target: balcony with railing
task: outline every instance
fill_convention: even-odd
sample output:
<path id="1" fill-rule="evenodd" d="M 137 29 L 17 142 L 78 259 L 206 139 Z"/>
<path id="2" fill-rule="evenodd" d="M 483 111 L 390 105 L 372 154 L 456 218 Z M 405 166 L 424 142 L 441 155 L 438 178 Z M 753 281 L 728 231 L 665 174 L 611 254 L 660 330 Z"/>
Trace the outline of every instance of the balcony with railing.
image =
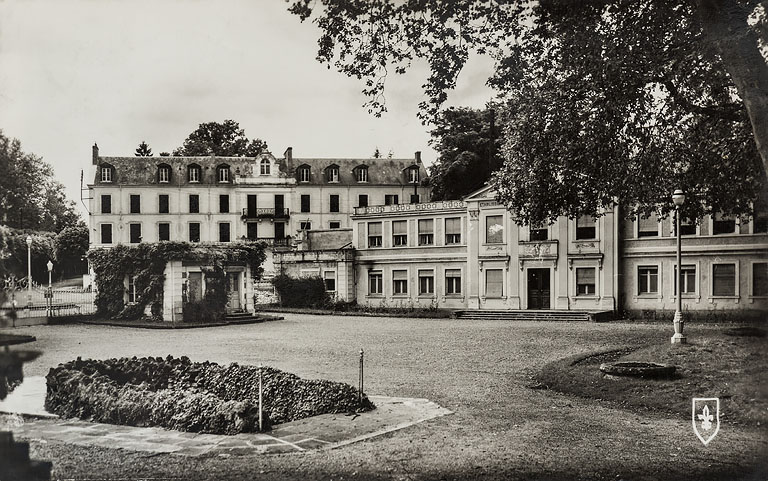
<path id="1" fill-rule="evenodd" d="M 244 208 L 242 212 L 242 217 L 244 220 L 251 219 L 260 219 L 264 218 L 271 219 L 285 219 L 289 218 L 289 209 L 285 208 L 260 208 L 252 209 Z"/>

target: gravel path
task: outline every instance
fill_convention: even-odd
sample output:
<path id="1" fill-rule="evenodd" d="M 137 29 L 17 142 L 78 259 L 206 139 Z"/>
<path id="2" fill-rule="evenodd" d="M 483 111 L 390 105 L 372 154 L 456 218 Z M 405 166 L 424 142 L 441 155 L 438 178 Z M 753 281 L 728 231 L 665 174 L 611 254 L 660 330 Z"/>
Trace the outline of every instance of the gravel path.
<path id="1" fill-rule="evenodd" d="M 148 330 L 98 326 L 44 326 L 14 329 L 15 334 L 34 334 L 39 340 L 34 346 L 45 354 L 25 368 L 26 375 L 45 375 L 50 367 L 78 356 L 85 358 L 185 355 L 196 361 L 271 365 L 303 377 L 322 378 L 356 384 L 359 348 L 366 352 L 366 393 L 427 398 L 457 413 L 388 435 L 335 450 L 287 455 L 200 458 L 192 461 L 171 455 L 152 456 L 122 450 L 88 449 L 57 443 L 33 443 L 33 458 L 53 460 L 55 477 L 74 479 L 443 479 L 596 479 L 615 480 L 692 479 L 767 479 L 768 432 L 723 424 L 717 438 L 705 448 L 692 433 L 690 418 L 670 419 L 658 414 L 637 414 L 592 401 L 526 388 L 531 373 L 550 361 L 581 352 L 644 342 L 668 342 L 671 326 L 656 324 L 517 322 L 314 316 L 287 314 L 285 320 L 252 325 L 185 330 Z M 714 326 L 685 326 L 690 341 L 695 342 L 696 335 Z"/>

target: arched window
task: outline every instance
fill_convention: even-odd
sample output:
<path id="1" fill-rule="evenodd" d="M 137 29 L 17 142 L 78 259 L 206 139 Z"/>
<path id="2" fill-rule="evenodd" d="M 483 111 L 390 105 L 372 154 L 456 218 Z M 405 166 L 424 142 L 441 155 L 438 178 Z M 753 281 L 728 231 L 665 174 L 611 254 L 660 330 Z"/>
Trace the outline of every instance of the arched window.
<path id="1" fill-rule="evenodd" d="M 339 182 L 339 167 L 336 165 L 330 165 L 326 170 L 327 181 L 330 183 L 335 183 Z"/>
<path id="2" fill-rule="evenodd" d="M 188 182 L 193 183 L 199 183 L 201 179 L 201 167 L 196 164 L 190 164 L 188 167 Z"/>
<path id="3" fill-rule="evenodd" d="M 217 167 L 217 178 L 219 183 L 226 183 L 230 182 L 230 169 L 228 165 L 224 164 Z"/>
<path id="4" fill-rule="evenodd" d="M 355 174 L 357 182 L 364 183 L 368 182 L 368 167 L 364 165 L 362 165 L 355 168 Z"/>
<path id="5" fill-rule="evenodd" d="M 159 184 L 160 183 L 169 183 L 171 178 L 171 169 L 170 165 L 166 164 L 159 164 L 157 174 Z"/>
<path id="6" fill-rule="evenodd" d="M 298 178 L 299 182 L 310 182 L 311 174 L 311 169 L 308 165 L 303 165 L 298 168 Z"/>
<path id="7" fill-rule="evenodd" d="M 266 158 L 261 160 L 260 165 L 260 175 L 270 175 L 270 171 L 271 165 L 269 159 L 266 159 Z"/>
<path id="8" fill-rule="evenodd" d="M 105 163 L 100 165 L 99 174 L 100 172 L 100 179 L 101 183 L 112 183 L 115 176 L 114 166 Z"/>

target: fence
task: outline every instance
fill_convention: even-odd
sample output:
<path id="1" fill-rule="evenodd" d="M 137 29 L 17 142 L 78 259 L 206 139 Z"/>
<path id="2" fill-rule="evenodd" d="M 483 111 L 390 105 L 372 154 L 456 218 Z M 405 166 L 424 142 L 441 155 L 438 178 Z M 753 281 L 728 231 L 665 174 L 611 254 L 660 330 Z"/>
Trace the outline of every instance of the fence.
<path id="1" fill-rule="evenodd" d="M 89 314 L 95 313 L 95 291 L 76 287 L 55 288 L 49 291 L 47 287 L 33 286 L 31 290 L 18 286 L 7 288 L 2 291 L 5 296 L 0 296 L 0 309 L 5 314 L 14 309 L 17 317 L 40 317 L 44 316 L 55 317 Z"/>

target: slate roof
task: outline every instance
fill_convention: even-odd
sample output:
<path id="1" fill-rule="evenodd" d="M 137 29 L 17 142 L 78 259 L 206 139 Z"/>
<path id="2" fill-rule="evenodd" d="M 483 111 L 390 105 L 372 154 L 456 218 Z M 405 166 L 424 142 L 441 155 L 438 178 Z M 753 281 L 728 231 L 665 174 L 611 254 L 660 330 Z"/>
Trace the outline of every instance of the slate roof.
<path id="1" fill-rule="evenodd" d="M 418 163 L 413 159 L 381 159 L 373 158 L 351 159 L 313 158 L 292 158 L 293 174 L 299 180 L 299 169 L 303 166 L 310 166 L 310 182 L 300 182 L 301 185 L 322 185 L 327 184 L 326 169 L 334 165 L 339 167 L 339 182 L 332 185 L 360 185 L 356 177 L 355 169 L 359 167 L 364 166 L 368 168 L 368 184 L 375 185 L 409 185 L 406 169 L 418 165 L 420 173 L 419 177 L 422 182 L 429 176 L 423 163 Z"/>

